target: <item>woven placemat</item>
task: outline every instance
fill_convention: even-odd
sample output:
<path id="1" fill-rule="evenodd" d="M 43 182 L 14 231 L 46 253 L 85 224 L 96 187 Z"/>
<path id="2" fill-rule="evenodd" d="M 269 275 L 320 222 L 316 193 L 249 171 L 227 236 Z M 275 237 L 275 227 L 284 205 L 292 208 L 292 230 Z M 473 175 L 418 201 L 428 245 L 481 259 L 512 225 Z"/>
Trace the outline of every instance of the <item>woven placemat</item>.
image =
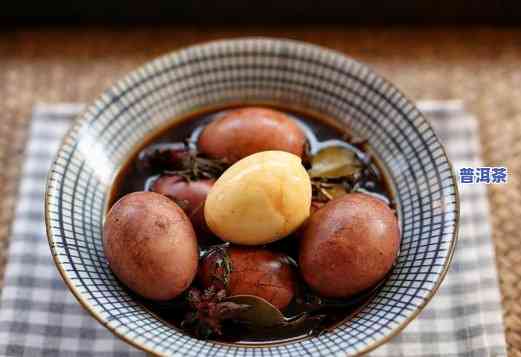
<path id="1" fill-rule="evenodd" d="M 114 80 L 138 65 L 159 54 L 191 44 L 217 38 L 251 35 L 265 35 L 292 38 L 316 43 L 339 50 L 370 64 L 400 87 L 412 98 L 462 99 L 468 109 L 479 118 L 483 159 L 488 166 L 507 166 L 511 173 L 510 184 L 489 187 L 492 227 L 502 294 L 507 341 L 510 356 L 521 356 L 521 243 L 518 237 L 521 227 L 521 221 L 517 219 L 521 212 L 521 194 L 519 176 L 521 172 L 521 87 L 519 83 L 521 76 L 521 47 L 518 40 L 521 36 L 521 30 L 461 29 L 339 29 L 335 28 L 223 29 L 202 29 L 185 27 L 120 30 L 94 29 L 56 29 L 44 31 L 29 30 L 3 33 L 0 44 L 0 186 L 0 268 L 4 265 L 2 258 L 9 232 L 17 190 L 21 159 L 27 136 L 27 128 L 32 106 L 36 102 L 90 101 Z"/>

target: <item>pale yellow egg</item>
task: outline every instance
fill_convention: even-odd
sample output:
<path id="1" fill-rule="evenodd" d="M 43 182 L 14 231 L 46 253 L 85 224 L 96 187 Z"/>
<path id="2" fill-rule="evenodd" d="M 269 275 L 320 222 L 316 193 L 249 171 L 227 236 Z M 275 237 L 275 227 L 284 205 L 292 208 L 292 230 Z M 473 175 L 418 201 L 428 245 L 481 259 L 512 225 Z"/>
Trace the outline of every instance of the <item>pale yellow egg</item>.
<path id="1" fill-rule="evenodd" d="M 311 197 L 312 192 L 310 178 L 297 155 L 281 151 L 264 151 L 246 157 L 237 162 L 225 171 L 215 183 L 207 197 L 204 208 L 205 219 L 210 229 L 223 240 L 244 245 L 260 245 L 278 240 L 288 235 L 298 228 L 308 217 L 310 213 Z"/>

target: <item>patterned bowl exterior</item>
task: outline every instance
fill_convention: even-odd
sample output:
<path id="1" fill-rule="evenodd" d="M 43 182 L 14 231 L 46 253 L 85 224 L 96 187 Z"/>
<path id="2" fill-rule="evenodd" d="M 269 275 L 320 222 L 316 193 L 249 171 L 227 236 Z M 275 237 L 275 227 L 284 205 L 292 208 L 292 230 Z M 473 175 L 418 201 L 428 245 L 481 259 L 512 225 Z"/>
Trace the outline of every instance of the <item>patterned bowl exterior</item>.
<path id="1" fill-rule="evenodd" d="M 384 342 L 410 322 L 434 294 L 448 268 L 457 237 L 458 201 L 456 182 L 444 149 L 429 124 L 414 105 L 392 85 L 365 66 L 338 53 L 312 45 L 286 40 L 250 38 L 219 41 L 192 47 L 164 56 L 145 65 L 111 87 L 83 113 L 65 137 L 49 176 L 46 198 L 46 220 L 49 242 L 58 268 L 69 287 L 82 305 L 107 328 L 126 341 L 151 353 L 170 356 L 335 356 L 366 352 Z M 106 201 L 114 176 L 122 163 L 147 135 L 177 118 L 202 108 L 237 102 L 274 102 L 326 114 L 366 138 L 389 174 L 396 193 L 402 230 L 401 250 L 393 273 L 378 294 L 350 320 L 324 335 L 286 344 L 258 347 L 249 347 L 200 341 L 182 334 L 135 302 L 118 283 L 107 266 L 102 246 L 102 229 Z"/>

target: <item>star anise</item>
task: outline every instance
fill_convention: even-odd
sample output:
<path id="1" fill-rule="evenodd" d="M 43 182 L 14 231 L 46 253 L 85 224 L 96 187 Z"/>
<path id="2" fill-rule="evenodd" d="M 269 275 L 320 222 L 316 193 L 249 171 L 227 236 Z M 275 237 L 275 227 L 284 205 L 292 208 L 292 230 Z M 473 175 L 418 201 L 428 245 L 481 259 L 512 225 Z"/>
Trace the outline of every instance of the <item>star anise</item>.
<path id="1" fill-rule="evenodd" d="M 226 298 L 226 291 L 223 289 L 218 290 L 211 286 L 202 292 L 196 288 L 190 289 L 187 295 L 188 302 L 192 311 L 187 313 L 181 327 L 192 333 L 197 337 L 205 340 L 213 335 L 222 336 L 223 321 L 232 320 L 240 313 L 250 308 L 250 305 L 239 304 L 223 300 Z"/>

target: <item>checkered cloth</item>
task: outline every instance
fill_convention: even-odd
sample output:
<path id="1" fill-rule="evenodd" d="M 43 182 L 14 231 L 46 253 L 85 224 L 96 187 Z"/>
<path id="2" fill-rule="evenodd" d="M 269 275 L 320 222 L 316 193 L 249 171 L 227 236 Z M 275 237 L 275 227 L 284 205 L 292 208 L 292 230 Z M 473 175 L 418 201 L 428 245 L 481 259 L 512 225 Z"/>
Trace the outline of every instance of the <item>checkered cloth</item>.
<path id="1" fill-rule="evenodd" d="M 0 303 L 0 356 L 120 356 L 143 355 L 114 336 L 80 307 L 61 279 L 53 263 L 45 235 L 43 208 L 45 180 L 52 158 L 67 127 L 80 110 L 81 105 L 38 105 L 34 110 L 31 130 L 21 182 L 16 217 L 12 231 L 5 282 Z M 423 312 L 400 334 L 370 354 L 376 356 L 506 356 L 499 291 L 488 217 L 486 185 L 465 185 L 461 190 L 461 216 L 460 237 L 451 269 L 439 291 Z M 419 107 L 430 117 L 437 132 L 446 146 L 455 168 L 481 165 L 477 121 L 465 111 L 459 102 L 422 102 Z"/>

